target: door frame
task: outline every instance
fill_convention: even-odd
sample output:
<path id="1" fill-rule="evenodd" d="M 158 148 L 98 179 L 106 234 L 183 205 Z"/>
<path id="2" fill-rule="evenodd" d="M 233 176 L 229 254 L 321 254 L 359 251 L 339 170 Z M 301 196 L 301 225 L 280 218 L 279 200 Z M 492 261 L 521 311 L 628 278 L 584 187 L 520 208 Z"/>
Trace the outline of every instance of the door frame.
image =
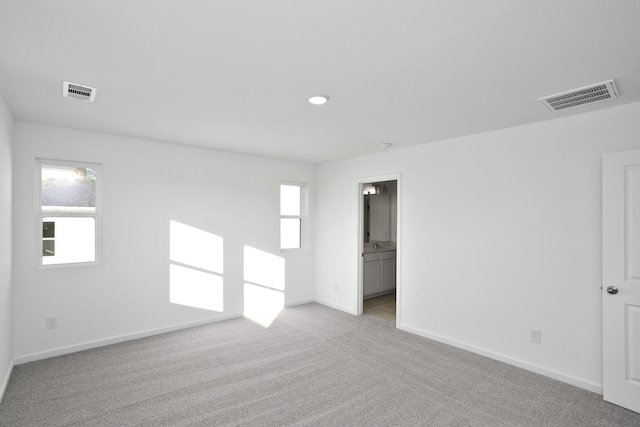
<path id="1" fill-rule="evenodd" d="M 397 189 L 396 224 L 396 269 L 395 273 L 396 277 L 396 328 L 401 324 L 401 285 L 402 229 L 402 178 L 401 173 L 390 174 L 364 177 L 358 178 L 356 187 L 357 191 L 357 230 L 357 274 L 358 280 L 357 285 L 355 306 L 357 315 L 361 315 L 363 311 L 363 260 L 364 238 L 364 201 L 363 192 L 364 184 L 375 182 L 390 181 L 396 181 Z"/>

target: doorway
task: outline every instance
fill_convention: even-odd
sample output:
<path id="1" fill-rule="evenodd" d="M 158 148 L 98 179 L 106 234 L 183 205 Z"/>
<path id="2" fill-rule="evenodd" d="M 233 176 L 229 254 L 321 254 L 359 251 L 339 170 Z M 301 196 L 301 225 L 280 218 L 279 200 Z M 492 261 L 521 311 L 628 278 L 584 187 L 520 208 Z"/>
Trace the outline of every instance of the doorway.
<path id="1" fill-rule="evenodd" d="M 358 271 L 359 283 L 357 295 L 357 313 L 372 316 L 399 325 L 399 312 L 400 302 L 399 264 L 400 234 L 399 219 L 400 207 L 400 175 L 363 178 L 358 183 L 359 216 L 358 221 L 359 234 L 358 257 Z"/>

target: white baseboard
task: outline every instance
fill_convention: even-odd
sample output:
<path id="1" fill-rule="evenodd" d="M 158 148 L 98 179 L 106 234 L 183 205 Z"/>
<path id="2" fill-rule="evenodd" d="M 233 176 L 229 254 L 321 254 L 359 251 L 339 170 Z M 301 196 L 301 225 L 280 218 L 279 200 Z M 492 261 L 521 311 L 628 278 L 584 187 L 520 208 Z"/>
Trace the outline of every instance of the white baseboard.
<path id="1" fill-rule="evenodd" d="M 315 298 L 314 301 L 320 304 L 345 312 L 350 313 L 348 314 L 358 315 L 358 313 L 354 310 L 350 308 L 335 304 L 321 299 Z"/>
<path id="2" fill-rule="evenodd" d="M 180 324 L 128 334 L 67 346 L 41 352 L 38 352 L 20 356 L 14 358 L 14 364 L 17 365 L 48 358 L 109 345 L 170 332 L 210 324 L 242 317 L 242 314 L 229 314 L 213 318 Z"/>
<path id="3" fill-rule="evenodd" d="M 316 301 L 312 298 L 310 298 L 308 299 L 297 300 L 295 301 L 289 302 L 285 304 L 285 307 L 291 307 L 305 304 L 314 302 Z"/>
<path id="4" fill-rule="evenodd" d="M 1 404 L 7 388 L 9 381 L 11 377 L 14 365 L 14 361 L 10 361 L 9 365 L 4 378 L 3 379 L 2 383 L 0 383 L 0 404 Z"/>
<path id="5" fill-rule="evenodd" d="M 484 349 L 446 338 L 411 327 L 403 325 L 398 325 L 399 329 L 455 347 L 465 350 L 506 363 L 568 384 L 602 395 L 602 385 L 587 381 L 534 365 L 497 353 Z"/>

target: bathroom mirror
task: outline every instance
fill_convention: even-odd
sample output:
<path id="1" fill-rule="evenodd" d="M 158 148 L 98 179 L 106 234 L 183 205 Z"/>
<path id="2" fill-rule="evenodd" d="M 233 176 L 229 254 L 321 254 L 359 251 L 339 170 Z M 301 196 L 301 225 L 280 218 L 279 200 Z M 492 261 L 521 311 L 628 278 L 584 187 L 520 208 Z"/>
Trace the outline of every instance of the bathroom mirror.
<path id="1" fill-rule="evenodd" d="M 397 185 L 396 181 L 386 181 L 363 184 L 364 207 L 363 230 L 364 243 L 377 242 L 394 242 L 396 238 L 396 216 L 397 194 Z"/>
<path id="2" fill-rule="evenodd" d="M 390 195 L 387 193 L 378 194 L 365 196 L 369 198 L 369 222 L 369 241 L 377 242 L 390 240 Z"/>

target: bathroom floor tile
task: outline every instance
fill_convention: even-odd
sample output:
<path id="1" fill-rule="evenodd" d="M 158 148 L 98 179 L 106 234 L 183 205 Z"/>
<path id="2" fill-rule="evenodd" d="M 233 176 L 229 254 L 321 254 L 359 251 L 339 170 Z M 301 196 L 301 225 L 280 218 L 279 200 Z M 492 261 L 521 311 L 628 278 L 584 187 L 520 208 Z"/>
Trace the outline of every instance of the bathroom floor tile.
<path id="1" fill-rule="evenodd" d="M 363 305 L 363 315 L 367 315 L 379 318 L 388 322 L 395 323 L 396 319 L 396 306 L 395 293 L 396 292 L 364 300 Z"/>

